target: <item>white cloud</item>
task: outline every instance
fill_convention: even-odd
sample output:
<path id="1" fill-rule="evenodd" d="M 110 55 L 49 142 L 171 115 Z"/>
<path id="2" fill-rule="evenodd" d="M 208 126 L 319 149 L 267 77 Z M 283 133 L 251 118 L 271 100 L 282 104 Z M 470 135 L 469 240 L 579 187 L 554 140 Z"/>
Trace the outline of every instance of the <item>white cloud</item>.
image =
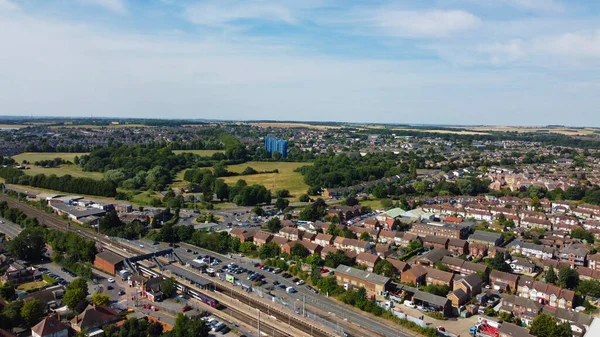
<path id="1" fill-rule="evenodd" d="M 274 2 L 250 0 L 241 1 L 237 0 L 224 0 L 222 1 L 211 1 L 189 5 L 185 9 L 185 16 L 190 22 L 201 25 L 214 26 L 218 26 L 234 22 L 238 20 L 251 19 L 256 19 L 288 23 L 290 24 L 295 23 L 297 19 L 289 8 L 283 5 Z"/>
<path id="2" fill-rule="evenodd" d="M 533 43 L 533 47 L 535 51 L 545 54 L 563 56 L 569 58 L 596 59 L 600 60 L 600 30 L 588 33 L 568 33 L 547 37 L 538 38 Z"/>
<path id="3" fill-rule="evenodd" d="M 515 39 L 505 43 L 499 43 L 487 44 L 477 47 L 477 53 L 484 56 L 488 58 L 489 63 L 496 65 L 499 65 L 518 60 L 524 57 L 526 52 L 523 45 L 523 41 L 519 39 Z"/>
<path id="4" fill-rule="evenodd" d="M 0 13 L 4 12 L 15 11 L 19 9 L 19 7 L 15 4 L 8 0 L 0 0 Z"/>
<path id="5" fill-rule="evenodd" d="M 492 0 L 495 1 L 499 1 L 511 6 L 522 9 L 538 11 L 545 12 L 561 12 L 565 10 L 564 6 L 558 2 L 554 0 Z"/>
<path id="6" fill-rule="evenodd" d="M 441 10 L 419 11 L 412 11 L 383 9 L 376 12 L 369 20 L 372 26 L 381 30 L 387 34 L 398 37 L 415 38 L 435 38 L 444 37 L 467 30 L 471 29 L 481 24 L 481 20 L 476 16 L 463 10 Z"/>
<path id="7" fill-rule="evenodd" d="M 85 4 L 97 6 L 118 14 L 127 14 L 127 9 L 124 0 L 77 0 L 80 2 Z"/>

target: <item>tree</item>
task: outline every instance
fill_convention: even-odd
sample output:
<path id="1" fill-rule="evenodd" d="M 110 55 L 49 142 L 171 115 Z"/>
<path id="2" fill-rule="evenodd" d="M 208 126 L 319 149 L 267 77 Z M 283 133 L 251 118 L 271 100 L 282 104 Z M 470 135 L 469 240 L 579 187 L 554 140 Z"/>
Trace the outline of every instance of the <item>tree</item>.
<path id="1" fill-rule="evenodd" d="M 67 288 L 64 295 L 63 300 L 63 304 L 66 304 L 70 309 L 74 311 L 78 307 L 80 303 L 84 301 L 86 297 L 86 293 L 81 290 L 80 288 L 76 288 L 70 289 Z"/>
<path id="2" fill-rule="evenodd" d="M 279 209 L 281 212 L 289 206 L 289 200 L 279 197 L 276 200 L 275 204 L 275 208 Z"/>
<path id="3" fill-rule="evenodd" d="M 4 300 L 9 301 L 15 296 L 15 291 L 16 285 L 10 282 L 7 282 L 0 286 L 0 295 Z"/>
<path id="4" fill-rule="evenodd" d="M 330 252 L 326 255 L 325 260 L 325 266 L 332 268 L 336 268 L 341 264 L 348 266 L 352 266 L 353 264 L 352 260 L 343 251 L 339 250 L 334 253 Z"/>
<path id="5" fill-rule="evenodd" d="M 163 325 L 159 322 L 153 322 L 148 325 L 147 332 L 148 337 L 158 337 L 162 335 L 163 331 Z"/>
<path id="6" fill-rule="evenodd" d="M 354 206 L 359 204 L 359 201 L 353 196 L 349 196 L 349 197 L 345 199 L 344 203 L 348 206 Z"/>
<path id="7" fill-rule="evenodd" d="M 66 290 L 76 289 L 80 289 L 85 295 L 86 297 L 89 293 L 88 292 L 88 287 L 87 282 L 85 279 L 81 278 L 75 278 L 71 283 L 67 285 Z"/>
<path id="8" fill-rule="evenodd" d="M 367 241 L 367 242 L 371 240 L 371 238 L 370 234 L 366 231 L 365 231 L 361 233 L 359 239 L 362 241 Z"/>
<path id="9" fill-rule="evenodd" d="M 264 209 L 258 206 L 254 206 L 256 207 L 253 207 L 252 212 L 256 214 L 257 216 L 261 216 L 264 215 L 265 212 Z"/>
<path id="10" fill-rule="evenodd" d="M 581 228 L 576 228 L 571 231 L 571 236 L 572 238 L 576 238 L 587 241 L 587 243 L 593 244 L 594 242 L 594 234 Z"/>
<path id="11" fill-rule="evenodd" d="M 44 313 L 44 308 L 40 301 L 36 299 L 29 301 L 24 303 L 22 308 L 20 312 L 21 316 L 29 326 L 32 326 L 38 322 L 39 322 Z"/>
<path id="12" fill-rule="evenodd" d="M 40 227 L 27 227 L 20 233 L 13 240 L 9 241 L 8 250 L 20 259 L 27 261 L 39 261 L 45 248 L 44 230 Z"/>
<path id="13" fill-rule="evenodd" d="M 509 272 L 511 271 L 511 267 L 505 262 L 503 254 L 496 254 L 493 258 L 486 260 L 486 263 L 490 269 L 492 269 L 505 272 Z"/>
<path id="14" fill-rule="evenodd" d="M 545 281 L 548 283 L 552 284 L 556 284 L 557 280 L 557 277 L 553 267 L 551 266 L 550 266 L 545 276 Z"/>
<path id="15" fill-rule="evenodd" d="M 160 289 L 163 294 L 168 298 L 172 297 L 176 293 L 177 289 L 176 281 L 172 276 L 171 278 L 167 278 L 162 280 L 160 284 Z"/>
<path id="16" fill-rule="evenodd" d="M 570 324 L 571 323 L 565 322 L 562 323 L 557 325 L 551 337 L 573 337 L 573 333 Z"/>
<path id="17" fill-rule="evenodd" d="M 392 264 L 392 263 L 384 259 L 378 262 L 374 267 L 374 272 L 381 275 L 388 277 L 392 277 L 396 275 L 398 271 L 397 270 Z"/>
<path id="18" fill-rule="evenodd" d="M 281 222 L 279 218 L 277 217 L 273 217 L 268 221 L 267 226 L 268 230 L 272 233 L 278 233 L 281 228 Z"/>
<path id="19" fill-rule="evenodd" d="M 253 242 L 251 242 L 247 241 L 240 244 L 239 251 L 241 253 L 247 254 L 255 250 L 256 248 L 256 247 Z"/>
<path id="20" fill-rule="evenodd" d="M 309 202 L 310 200 L 310 198 L 308 194 L 303 194 L 299 196 L 299 201 L 302 202 Z"/>
<path id="21" fill-rule="evenodd" d="M 21 316 L 21 310 L 24 304 L 22 300 L 16 300 L 18 301 L 13 301 L 8 304 L 2 311 L 1 318 L 2 316 L 2 326 L 11 327 L 21 324 L 22 319 Z"/>
<path id="22" fill-rule="evenodd" d="M 269 258 L 277 257 L 279 255 L 280 251 L 280 247 L 274 242 L 270 242 L 261 246 L 258 250 L 259 258 L 263 260 Z"/>
<path id="23" fill-rule="evenodd" d="M 303 258 L 309 255 L 310 255 L 310 253 L 306 247 L 299 243 L 297 243 L 291 248 L 290 252 L 293 257 L 296 257 Z"/>
<path id="24" fill-rule="evenodd" d="M 96 304 L 97 305 L 108 305 L 110 300 L 110 298 L 108 295 L 99 293 L 96 293 L 92 295 L 92 303 Z"/>
<path id="25" fill-rule="evenodd" d="M 202 319 L 198 316 L 191 318 L 179 313 L 177 316 L 175 324 L 172 331 L 173 337 L 208 337 L 210 329 Z"/>
<path id="26" fill-rule="evenodd" d="M 577 271 L 568 267 L 560 267 L 558 274 L 558 285 L 564 288 L 570 289 L 574 289 L 578 285 L 579 281 L 579 275 Z"/>
<path id="27" fill-rule="evenodd" d="M 229 186 L 221 179 L 217 179 L 215 182 L 214 186 L 214 190 L 216 194 L 216 197 L 221 201 L 222 201 L 229 198 Z"/>
<path id="28" fill-rule="evenodd" d="M 530 328 L 530 333 L 535 336 L 542 337 L 553 336 L 554 330 L 555 332 L 557 322 L 553 317 L 545 313 L 540 313 L 532 322 Z"/>

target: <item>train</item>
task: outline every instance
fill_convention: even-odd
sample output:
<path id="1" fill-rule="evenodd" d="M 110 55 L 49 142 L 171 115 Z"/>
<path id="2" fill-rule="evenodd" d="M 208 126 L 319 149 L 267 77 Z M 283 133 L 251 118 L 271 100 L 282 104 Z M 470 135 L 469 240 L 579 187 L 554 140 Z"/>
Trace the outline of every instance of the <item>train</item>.
<path id="1" fill-rule="evenodd" d="M 202 294 L 194 290 L 190 289 L 188 291 L 189 295 L 198 300 L 214 308 L 218 309 L 220 306 L 220 302 L 208 296 Z"/>

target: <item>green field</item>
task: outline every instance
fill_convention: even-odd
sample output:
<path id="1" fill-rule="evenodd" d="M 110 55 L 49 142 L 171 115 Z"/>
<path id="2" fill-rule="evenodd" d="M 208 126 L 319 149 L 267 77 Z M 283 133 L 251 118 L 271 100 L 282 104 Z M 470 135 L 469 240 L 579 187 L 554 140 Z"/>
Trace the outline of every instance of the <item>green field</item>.
<path id="1" fill-rule="evenodd" d="M 52 129 L 63 128 L 79 128 L 83 129 L 88 128 L 88 129 L 93 128 L 126 128 L 133 127 L 140 128 L 153 127 L 151 126 L 140 124 L 122 124 L 100 125 L 73 125 L 69 124 L 67 125 L 55 125 L 48 127 Z"/>
<path id="2" fill-rule="evenodd" d="M 176 154 L 186 153 L 190 153 L 195 154 L 201 156 L 211 156 L 215 153 L 222 153 L 225 151 L 221 150 L 174 150 L 172 151 Z"/>
<path id="3" fill-rule="evenodd" d="M 260 184 L 274 192 L 277 190 L 285 189 L 289 190 L 295 201 L 301 194 L 306 193 L 309 186 L 304 183 L 303 176 L 299 173 L 293 171 L 300 166 L 311 165 L 311 163 L 285 162 L 249 162 L 242 164 L 229 166 L 227 170 L 238 173 L 241 172 L 247 167 L 251 167 L 257 171 L 271 171 L 277 169 L 280 173 L 272 173 L 227 177 L 223 178 L 226 183 L 230 184 L 234 184 L 240 179 L 245 180 L 249 185 L 256 184 Z"/>
<path id="4" fill-rule="evenodd" d="M 249 185 L 256 184 L 260 184 L 274 192 L 277 190 L 288 189 L 293 197 L 292 200 L 296 200 L 302 194 L 306 193 L 309 186 L 304 183 L 303 176 L 299 173 L 293 171 L 300 166 L 311 165 L 311 163 L 299 162 L 248 162 L 243 164 L 233 165 L 227 167 L 228 171 L 239 173 L 243 171 L 247 166 L 251 167 L 257 171 L 272 171 L 277 169 L 280 173 L 269 173 L 250 175 L 226 177 L 222 178 L 227 184 L 234 184 L 240 179 L 245 180 Z M 187 186 L 187 182 L 183 181 L 184 171 L 178 173 L 172 186 L 174 188 Z"/>
<path id="5" fill-rule="evenodd" d="M 85 177 L 99 180 L 103 178 L 103 174 L 99 172 L 84 172 L 79 166 L 74 164 L 70 165 L 62 165 L 58 167 L 48 168 L 33 165 L 34 161 L 47 160 L 52 160 L 56 158 L 61 158 L 68 161 L 73 161 L 75 156 L 80 156 L 88 153 L 42 153 L 30 152 L 28 153 L 23 153 L 12 157 L 16 162 L 21 163 L 25 160 L 29 162 L 30 169 L 23 171 L 29 175 L 44 174 L 49 175 L 54 174 L 58 176 L 70 175 L 74 177 Z"/>

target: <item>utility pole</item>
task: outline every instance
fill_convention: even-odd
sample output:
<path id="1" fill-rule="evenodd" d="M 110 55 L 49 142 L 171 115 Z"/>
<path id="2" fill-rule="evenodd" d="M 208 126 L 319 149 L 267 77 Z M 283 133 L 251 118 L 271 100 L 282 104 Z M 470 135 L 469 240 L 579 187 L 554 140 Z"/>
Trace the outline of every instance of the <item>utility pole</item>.
<path id="1" fill-rule="evenodd" d="M 258 319 L 257 318 L 258 335 L 259 337 L 261 336 L 260 325 L 260 310 L 257 309 Z"/>

